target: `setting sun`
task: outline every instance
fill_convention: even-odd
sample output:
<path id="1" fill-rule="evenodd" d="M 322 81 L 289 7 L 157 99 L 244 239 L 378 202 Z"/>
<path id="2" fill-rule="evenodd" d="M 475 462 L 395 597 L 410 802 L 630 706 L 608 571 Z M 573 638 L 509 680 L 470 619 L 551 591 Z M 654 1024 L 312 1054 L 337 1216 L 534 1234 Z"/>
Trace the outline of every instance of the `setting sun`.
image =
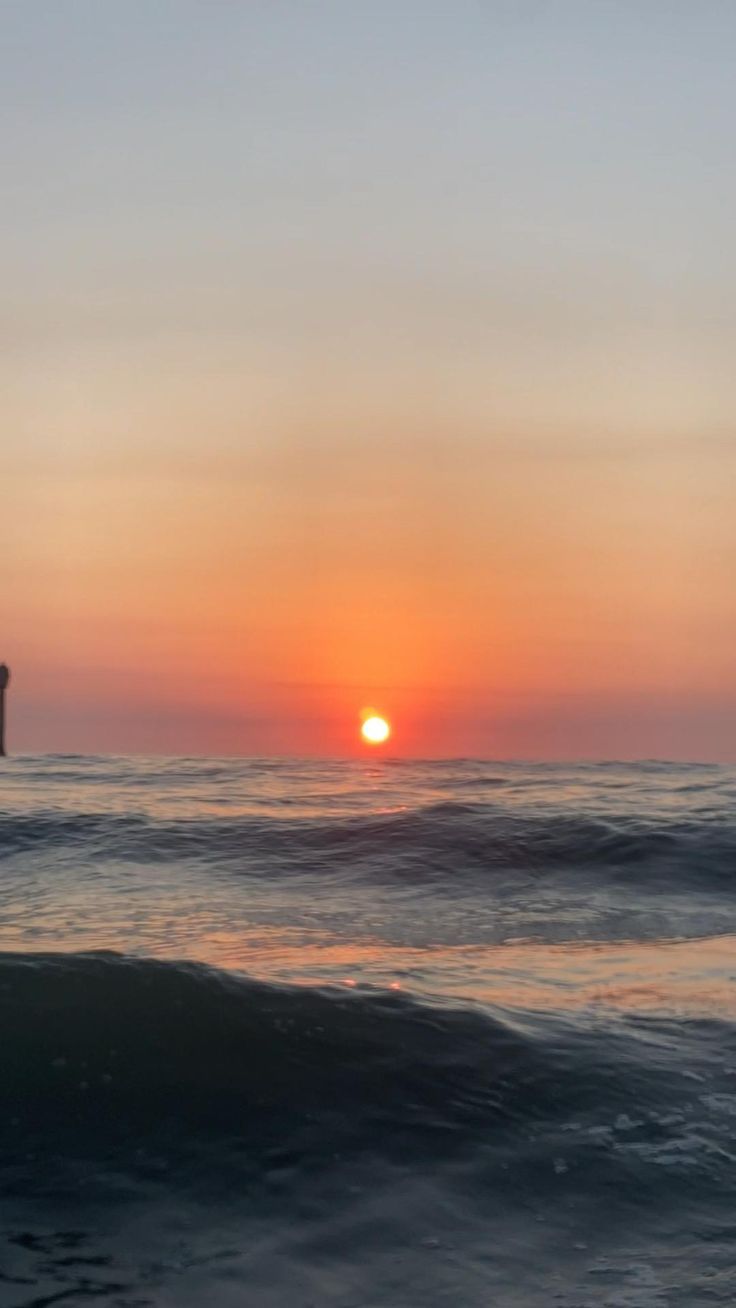
<path id="1" fill-rule="evenodd" d="M 380 744 L 384 742 L 389 738 L 391 731 L 389 723 L 382 717 L 375 715 L 371 715 L 364 720 L 361 729 L 361 733 L 365 741 L 371 744 Z"/>

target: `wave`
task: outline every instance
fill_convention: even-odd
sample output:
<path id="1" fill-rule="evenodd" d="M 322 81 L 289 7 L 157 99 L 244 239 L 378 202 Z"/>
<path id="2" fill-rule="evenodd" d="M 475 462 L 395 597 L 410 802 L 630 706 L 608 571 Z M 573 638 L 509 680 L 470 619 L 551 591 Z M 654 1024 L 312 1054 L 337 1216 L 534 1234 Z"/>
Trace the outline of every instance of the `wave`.
<path id="1" fill-rule="evenodd" d="M 426 1005 L 400 995 L 274 985 L 192 964 L 141 960 L 110 953 L 81 955 L 0 955 L 0 983 L 4 1069 L 0 1100 L 9 1112 L 10 1101 L 57 1123 L 74 1124 L 80 1112 L 99 1121 L 149 1123 L 175 1113 L 178 1123 L 262 1133 L 272 1115 L 292 1109 L 302 1117 L 345 1113 L 353 1125 L 374 1123 L 438 1128 L 518 1114 L 520 1082 L 530 1073 L 530 1038 L 500 1019 L 472 1010 Z"/>
<path id="2" fill-rule="evenodd" d="M 0 1041 L 3 1051 L 0 1120 L 15 1141 L 29 1133 L 50 1133 L 56 1150 L 65 1137 L 124 1139 L 143 1133 L 234 1136 L 257 1155 L 287 1148 L 300 1151 L 351 1146 L 387 1150 L 442 1148 L 491 1140 L 494 1132 L 548 1128 L 591 1114 L 609 1120 L 636 1107 L 670 1100 L 684 1062 L 696 1060 L 702 1042 L 736 1058 L 736 1032 L 726 1024 L 634 1019 L 617 1033 L 589 1024 L 418 1001 L 399 993 L 274 985 L 194 964 L 155 961 L 112 954 L 0 955 Z"/>
<path id="3" fill-rule="evenodd" d="M 93 813 L 38 810 L 21 814 L 0 814 L 0 856 L 45 850 L 78 854 L 83 862 L 100 858 L 157 862 L 190 859 L 235 865 L 239 870 L 261 872 L 267 862 L 272 873 L 345 871 L 401 880 L 418 873 L 423 884 L 434 876 L 449 884 L 458 877 L 499 872 L 538 874 L 560 871 L 595 873 L 603 868 L 615 876 L 662 879 L 672 888 L 727 888 L 732 884 L 736 850 L 736 823 L 721 811 L 695 817 L 646 818 L 635 815 L 533 810 L 489 803 L 444 802 L 419 808 L 357 816 L 306 818 L 244 815 L 166 819 L 133 812 Z"/>

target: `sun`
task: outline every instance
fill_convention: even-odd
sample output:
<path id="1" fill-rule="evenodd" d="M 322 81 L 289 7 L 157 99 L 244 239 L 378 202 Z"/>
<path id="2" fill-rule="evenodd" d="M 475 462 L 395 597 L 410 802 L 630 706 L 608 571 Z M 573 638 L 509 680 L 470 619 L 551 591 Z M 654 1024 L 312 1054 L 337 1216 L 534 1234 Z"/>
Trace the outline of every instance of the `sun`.
<path id="1" fill-rule="evenodd" d="M 380 716 L 372 714 L 364 719 L 361 728 L 361 735 L 366 742 L 373 745 L 382 744 L 390 737 L 391 729 L 387 720 Z"/>

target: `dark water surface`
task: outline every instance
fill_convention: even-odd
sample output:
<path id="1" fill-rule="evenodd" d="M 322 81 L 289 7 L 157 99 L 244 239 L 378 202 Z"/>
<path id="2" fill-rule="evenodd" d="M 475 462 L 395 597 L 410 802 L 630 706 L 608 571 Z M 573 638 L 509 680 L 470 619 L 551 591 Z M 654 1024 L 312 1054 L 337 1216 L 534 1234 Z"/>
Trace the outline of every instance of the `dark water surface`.
<path id="1" fill-rule="evenodd" d="M 0 1304 L 17 1308 L 100 1304 L 122 1308 L 347 1308 L 492 1307 L 639 1308 L 736 1303 L 736 770 L 715 766 L 438 763 L 87 759 L 59 756 L 7 760 L 0 774 Z"/>

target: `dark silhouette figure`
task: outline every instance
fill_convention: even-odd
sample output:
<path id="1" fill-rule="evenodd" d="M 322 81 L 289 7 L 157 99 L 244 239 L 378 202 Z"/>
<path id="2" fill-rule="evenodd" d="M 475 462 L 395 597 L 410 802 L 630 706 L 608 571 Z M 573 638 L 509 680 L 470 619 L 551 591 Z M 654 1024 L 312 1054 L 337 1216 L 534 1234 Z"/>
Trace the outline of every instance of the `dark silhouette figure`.
<path id="1" fill-rule="evenodd" d="M 6 756 L 5 741 L 5 691 L 10 678 L 10 671 L 6 664 L 0 664 L 0 757 Z"/>

